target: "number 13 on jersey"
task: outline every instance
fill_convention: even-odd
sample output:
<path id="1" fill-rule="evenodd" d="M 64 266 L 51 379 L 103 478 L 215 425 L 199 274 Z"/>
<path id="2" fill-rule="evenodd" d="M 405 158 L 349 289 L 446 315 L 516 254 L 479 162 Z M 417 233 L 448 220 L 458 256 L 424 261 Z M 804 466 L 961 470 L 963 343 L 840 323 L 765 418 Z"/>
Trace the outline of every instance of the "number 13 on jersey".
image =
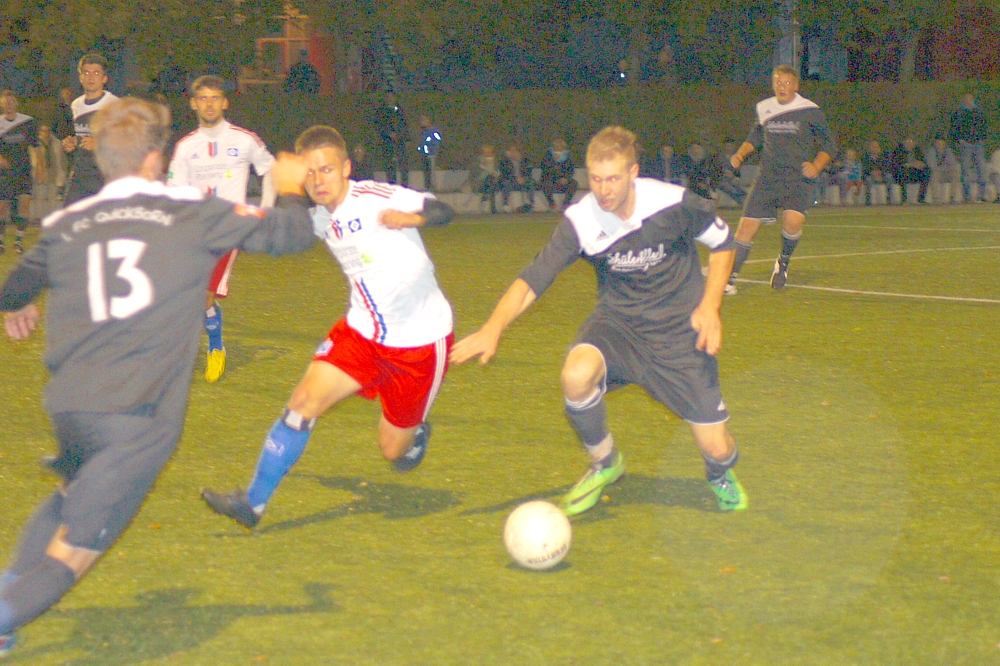
<path id="1" fill-rule="evenodd" d="M 96 242 L 88 245 L 87 273 L 88 295 L 92 321 L 97 323 L 106 321 L 110 318 L 119 319 L 126 319 L 149 306 L 154 300 L 153 286 L 147 274 L 139 268 L 138 264 L 146 249 L 148 243 L 132 239 L 112 239 L 105 244 Z M 129 284 L 130 290 L 126 296 L 108 296 L 105 278 L 105 259 L 122 261 L 115 275 Z"/>

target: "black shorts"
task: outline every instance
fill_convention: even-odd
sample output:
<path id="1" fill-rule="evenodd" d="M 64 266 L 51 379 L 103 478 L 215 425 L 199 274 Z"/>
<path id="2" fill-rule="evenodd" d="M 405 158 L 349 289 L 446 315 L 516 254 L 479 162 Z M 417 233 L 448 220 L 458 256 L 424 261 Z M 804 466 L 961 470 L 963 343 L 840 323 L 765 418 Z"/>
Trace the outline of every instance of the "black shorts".
<path id="1" fill-rule="evenodd" d="M 816 181 L 790 171 L 786 176 L 772 173 L 762 173 L 756 179 L 747 196 L 742 215 L 743 217 L 755 219 L 778 219 L 783 210 L 790 210 L 805 214 L 815 201 L 816 193 Z"/>
<path id="2" fill-rule="evenodd" d="M 183 417 L 152 417 L 110 413 L 84 412 L 62 412 L 52 416 L 60 448 L 59 456 L 51 466 L 66 482 L 65 498 L 62 504 L 62 523 L 68 526 L 67 542 L 73 546 L 103 552 L 116 540 L 138 510 L 163 467 L 172 454 L 181 433 Z"/>
<path id="3" fill-rule="evenodd" d="M 679 334 L 670 348 L 657 348 L 605 315 L 597 313 L 584 323 L 578 334 L 576 344 L 589 344 L 598 349 L 603 356 L 607 369 L 608 391 L 634 383 L 644 389 L 656 400 L 666 406 L 681 418 L 693 424 L 707 425 L 726 421 L 730 417 L 721 395 L 717 361 L 715 357 L 696 349 L 697 334 L 692 330 Z"/>
<path id="4" fill-rule="evenodd" d="M 11 201 L 22 195 L 30 195 L 32 191 L 32 178 L 30 172 L 21 172 L 6 170 L 0 170 L 0 201 Z"/>

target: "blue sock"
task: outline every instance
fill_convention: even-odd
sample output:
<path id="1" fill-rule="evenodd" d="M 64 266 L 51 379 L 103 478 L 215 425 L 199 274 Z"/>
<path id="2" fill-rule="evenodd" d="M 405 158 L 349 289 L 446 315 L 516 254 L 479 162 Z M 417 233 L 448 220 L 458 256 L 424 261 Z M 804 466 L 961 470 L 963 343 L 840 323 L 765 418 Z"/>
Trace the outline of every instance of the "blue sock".
<path id="1" fill-rule="evenodd" d="M 208 346 L 209 352 L 223 348 L 222 331 L 222 312 L 218 305 L 214 305 L 206 311 L 205 323 L 204 324 L 206 332 L 208 336 Z"/>
<path id="2" fill-rule="evenodd" d="M 17 580 L 18 577 L 12 570 L 8 569 L 0 573 L 0 594 L 2 594 L 3 590 L 10 584 Z"/>
<path id="3" fill-rule="evenodd" d="M 316 419 L 305 419 L 296 412 L 286 410 L 282 417 L 276 421 L 269 432 L 256 467 L 255 473 L 247 492 L 249 503 L 257 512 L 262 512 L 268 501 L 283 478 L 303 453 Z"/>
<path id="4" fill-rule="evenodd" d="M 0 636 L 12 633 L 13 629 L 13 616 L 11 608 L 6 601 L 0 599 Z"/>

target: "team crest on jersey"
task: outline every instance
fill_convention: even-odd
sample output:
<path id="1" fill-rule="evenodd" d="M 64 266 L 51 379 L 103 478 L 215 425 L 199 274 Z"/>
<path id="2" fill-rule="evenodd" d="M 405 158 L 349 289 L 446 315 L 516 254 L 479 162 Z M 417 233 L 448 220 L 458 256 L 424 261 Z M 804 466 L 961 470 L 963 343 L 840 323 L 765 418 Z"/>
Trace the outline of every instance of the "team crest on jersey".
<path id="1" fill-rule="evenodd" d="M 239 149 L 235 147 L 232 147 L 227 149 L 227 155 L 231 157 L 238 157 L 239 155 Z"/>
<path id="2" fill-rule="evenodd" d="M 315 352 L 315 356 L 324 356 L 329 353 L 333 346 L 333 340 L 327 339 L 320 344 L 317 348 Z"/>
<path id="3" fill-rule="evenodd" d="M 361 230 L 362 226 L 361 219 L 357 218 L 352 220 L 347 223 L 348 229 L 351 233 L 355 233 Z"/>

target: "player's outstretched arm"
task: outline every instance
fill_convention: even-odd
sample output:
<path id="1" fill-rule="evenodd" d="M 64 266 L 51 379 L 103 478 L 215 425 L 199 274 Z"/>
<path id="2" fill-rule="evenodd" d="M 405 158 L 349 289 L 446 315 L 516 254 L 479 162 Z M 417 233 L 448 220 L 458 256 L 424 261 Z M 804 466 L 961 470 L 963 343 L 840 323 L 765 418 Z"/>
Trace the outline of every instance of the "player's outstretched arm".
<path id="1" fill-rule="evenodd" d="M 455 212 L 451 207 L 435 199 L 427 198 L 424 202 L 424 207 L 420 213 L 409 213 L 397 210 L 389 209 L 382 210 L 379 214 L 378 220 L 381 225 L 391 229 L 400 229 L 412 227 L 431 226 L 442 226 L 447 224 L 453 219 Z"/>
<path id="2" fill-rule="evenodd" d="M 453 346 L 449 359 L 453 363 L 460 364 L 474 357 L 479 357 L 479 362 L 485 365 L 496 352 L 500 338 L 505 329 L 536 300 L 536 295 L 526 281 L 518 277 L 512 284 L 498 303 L 490 317 L 479 330 L 464 338 Z"/>
<path id="3" fill-rule="evenodd" d="M 691 315 L 691 325 L 698 334 L 696 348 L 714 356 L 720 351 L 722 340 L 722 328 L 720 312 L 725 287 L 731 275 L 735 254 L 735 250 L 713 252 L 709 255 L 707 280 L 703 299 Z"/>

